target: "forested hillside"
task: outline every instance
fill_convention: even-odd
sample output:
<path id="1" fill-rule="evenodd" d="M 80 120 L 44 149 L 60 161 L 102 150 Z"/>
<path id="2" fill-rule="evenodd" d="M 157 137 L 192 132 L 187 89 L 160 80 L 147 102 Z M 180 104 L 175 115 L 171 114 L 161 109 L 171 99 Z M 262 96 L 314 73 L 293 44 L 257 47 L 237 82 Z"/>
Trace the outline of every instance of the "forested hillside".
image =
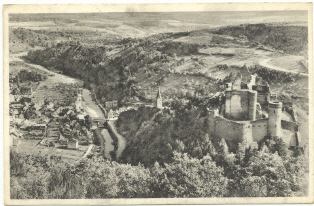
<path id="1" fill-rule="evenodd" d="M 307 57 L 308 46 L 308 28 L 304 26 L 283 26 L 267 24 L 247 24 L 249 25 L 233 26 L 229 26 L 221 28 L 213 33 L 234 36 L 236 37 L 245 36 L 252 42 L 257 42 L 262 44 L 273 48 L 279 50 L 281 50 L 286 53 L 296 55 L 301 55 Z"/>
<path id="2" fill-rule="evenodd" d="M 63 71 L 64 74 L 84 80 L 87 87 L 91 86 L 94 90 L 99 99 L 116 100 L 121 100 L 130 96 L 136 96 L 145 101 L 145 96 L 141 90 L 136 84 L 143 79 L 151 82 L 151 86 L 157 85 L 159 80 L 169 73 L 169 62 L 175 61 L 174 54 L 191 54 L 196 53 L 201 46 L 196 44 L 186 44 L 179 42 L 161 41 L 170 35 L 156 35 L 144 40 L 138 40 L 135 42 L 124 40 L 122 43 L 124 49 L 114 55 L 109 55 L 111 50 L 108 46 L 96 47 L 90 47 L 79 44 L 59 44 L 54 47 L 46 49 L 42 51 L 34 51 L 29 53 L 25 58 L 26 60 L 43 66 L 47 68 L 52 68 Z"/>
<path id="3" fill-rule="evenodd" d="M 38 30 L 34 30 L 22 28 L 18 28 L 14 29 L 9 29 L 9 42 L 10 40 L 9 48 L 11 54 L 21 52 L 32 50 L 35 46 L 40 47 L 46 48 L 55 47 L 59 43 L 69 42 L 74 43 L 78 43 L 87 45 L 92 46 L 102 44 L 107 44 L 113 42 L 118 41 L 116 36 L 106 34 L 106 35 L 93 31 L 83 32 L 85 31 L 68 31 L 64 30 L 60 31 L 56 30 L 44 30 L 46 29 Z"/>
<path id="4" fill-rule="evenodd" d="M 296 150 L 292 153 L 288 151 L 283 140 L 277 137 L 270 137 L 266 136 L 264 140 L 260 142 L 257 150 L 245 149 L 243 145 L 239 144 L 235 152 L 231 153 L 226 141 L 213 136 L 208 135 L 207 127 L 208 117 L 205 111 L 188 106 L 181 106 L 181 109 L 176 109 L 175 113 L 165 110 L 153 113 L 149 108 L 129 111 L 120 114 L 117 126 L 120 132 L 124 134 L 127 140 L 127 146 L 122 155 L 121 163 L 130 163 L 136 166 L 139 162 L 150 168 L 155 167 L 157 161 L 161 168 L 165 168 L 177 161 L 177 153 L 186 155 L 197 160 L 201 160 L 205 158 L 211 159 L 215 164 L 223 169 L 223 175 L 227 180 L 227 190 L 224 196 L 282 196 L 296 194 L 301 195 L 306 193 L 306 178 L 308 170 L 306 164 L 305 156 L 301 155 L 300 151 Z M 297 178 L 292 181 L 290 178 Z M 177 183 L 182 182 L 177 179 Z M 181 164 L 185 164 L 183 160 Z"/>

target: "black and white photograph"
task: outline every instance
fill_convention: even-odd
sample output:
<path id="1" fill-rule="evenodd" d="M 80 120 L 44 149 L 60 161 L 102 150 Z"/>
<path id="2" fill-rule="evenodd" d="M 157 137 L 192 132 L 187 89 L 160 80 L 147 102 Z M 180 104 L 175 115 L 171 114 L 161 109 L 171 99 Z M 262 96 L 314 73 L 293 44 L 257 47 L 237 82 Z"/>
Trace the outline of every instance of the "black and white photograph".
<path id="1" fill-rule="evenodd" d="M 97 11 L 90 5 L 52 5 L 51 12 L 48 5 L 10 5 L 4 6 L 4 97 L 4 120 L 5 198 L 6 204 L 94 204 L 143 203 L 149 204 L 156 203 L 193 203 L 212 204 L 214 200 L 218 203 L 281 203 L 285 202 L 308 203 L 313 202 L 313 132 L 313 90 L 312 3 L 239 4 L 181 4 L 100 5 Z"/>

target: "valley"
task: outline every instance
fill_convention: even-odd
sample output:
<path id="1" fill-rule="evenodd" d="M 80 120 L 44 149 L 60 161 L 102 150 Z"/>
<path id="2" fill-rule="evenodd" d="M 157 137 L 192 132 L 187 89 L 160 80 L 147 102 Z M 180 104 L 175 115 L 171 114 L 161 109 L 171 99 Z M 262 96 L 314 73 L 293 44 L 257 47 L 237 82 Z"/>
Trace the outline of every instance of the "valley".
<path id="1" fill-rule="evenodd" d="M 140 14 L 136 12 L 85 14 L 83 19 L 81 14 L 18 14 L 10 16 L 10 66 L 10 132 L 12 168 L 12 189 L 11 196 L 18 199 L 36 198 L 117 198 L 202 197 L 269 197 L 304 196 L 307 192 L 309 149 L 309 78 L 312 73 L 309 68 L 308 45 L 308 28 L 304 13 L 296 11 L 288 12 L 264 12 L 220 12 L 154 13 Z M 43 186 L 32 177 L 43 175 Z M 43 192 L 39 192 L 40 188 L 45 188 Z"/>

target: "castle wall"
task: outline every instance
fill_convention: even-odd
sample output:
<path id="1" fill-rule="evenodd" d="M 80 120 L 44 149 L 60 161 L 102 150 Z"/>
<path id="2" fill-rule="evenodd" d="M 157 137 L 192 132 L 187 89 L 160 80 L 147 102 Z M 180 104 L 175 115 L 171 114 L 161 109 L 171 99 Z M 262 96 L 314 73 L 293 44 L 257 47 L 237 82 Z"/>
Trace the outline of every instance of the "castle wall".
<path id="1" fill-rule="evenodd" d="M 222 117 L 216 115 L 215 120 L 215 135 L 217 136 L 225 139 L 228 145 L 230 151 L 235 151 L 237 147 L 238 143 L 242 142 L 246 145 L 252 142 L 252 131 L 249 122 L 247 121 L 238 122 L 226 119 Z"/>
<path id="2" fill-rule="evenodd" d="M 231 112 L 231 97 L 232 93 L 230 91 L 226 91 L 225 95 L 226 93 L 225 108 L 225 112 L 226 116 L 230 116 Z"/>
<path id="3" fill-rule="evenodd" d="M 248 119 L 251 120 L 255 120 L 256 118 L 256 111 L 257 105 L 256 107 L 257 99 L 257 93 L 255 92 L 249 91 L 248 94 Z"/>
<path id="4" fill-rule="evenodd" d="M 257 96 L 257 102 L 258 102 L 263 106 L 268 105 L 268 103 L 270 100 L 270 94 L 268 93 L 263 94 L 259 93 Z"/>
<path id="5" fill-rule="evenodd" d="M 267 133 L 268 119 L 257 119 L 259 120 L 251 121 L 252 131 L 252 138 L 254 142 L 257 142 L 261 140 L 266 136 L 267 136 Z"/>
<path id="6" fill-rule="evenodd" d="M 299 131 L 298 126 L 299 125 L 295 122 L 288 121 L 284 120 L 281 120 L 281 125 L 282 129 L 284 129 L 292 131 Z"/>

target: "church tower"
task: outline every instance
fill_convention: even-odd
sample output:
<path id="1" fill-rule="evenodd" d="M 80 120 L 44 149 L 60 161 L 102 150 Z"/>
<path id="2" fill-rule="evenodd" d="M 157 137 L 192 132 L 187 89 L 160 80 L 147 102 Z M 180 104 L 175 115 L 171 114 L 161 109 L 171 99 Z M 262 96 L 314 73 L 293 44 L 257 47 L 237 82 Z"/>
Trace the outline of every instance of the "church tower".
<path id="1" fill-rule="evenodd" d="M 155 105 L 158 109 L 162 109 L 163 108 L 162 105 L 162 98 L 160 88 L 158 88 L 158 92 L 156 98 L 156 105 Z"/>

